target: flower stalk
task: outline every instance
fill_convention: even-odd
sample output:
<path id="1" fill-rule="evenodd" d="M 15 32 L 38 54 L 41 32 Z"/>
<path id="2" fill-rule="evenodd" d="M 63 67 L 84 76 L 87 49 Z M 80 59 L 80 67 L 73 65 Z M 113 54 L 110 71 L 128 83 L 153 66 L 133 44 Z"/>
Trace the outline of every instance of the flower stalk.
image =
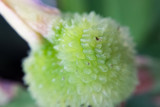
<path id="1" fill-rule="evenodd" d="M 50 24 L 59 17 L 60 13 L 56 8 L 48 7 L 49 6 L 44 6 L 40 1 L 36 0 L 0 0 L 0 13 L 6 20 L 15 30 L 30 46 L 30 47 L 34 48 L 38 46 L 38 44 L 41 44 L 41 41 L 42 37 L 46 35 L 49 25 Z"/>

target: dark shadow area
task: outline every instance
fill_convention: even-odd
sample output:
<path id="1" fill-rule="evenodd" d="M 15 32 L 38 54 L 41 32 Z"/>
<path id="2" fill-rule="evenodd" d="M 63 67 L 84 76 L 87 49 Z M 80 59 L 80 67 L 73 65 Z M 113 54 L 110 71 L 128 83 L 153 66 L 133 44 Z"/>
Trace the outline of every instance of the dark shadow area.
<path id="1" fill-rule="evenodd" d="M 22 81 L 23 74 L 22 69 L 22 59 L 26 57 L 27 56 L 27 52 L 29 49 L 29 48 L 26 42 L 12 29 L 4 19 L 0 16 L 0 78 L 8 79 L 11 80 L 23 82 Z"/>

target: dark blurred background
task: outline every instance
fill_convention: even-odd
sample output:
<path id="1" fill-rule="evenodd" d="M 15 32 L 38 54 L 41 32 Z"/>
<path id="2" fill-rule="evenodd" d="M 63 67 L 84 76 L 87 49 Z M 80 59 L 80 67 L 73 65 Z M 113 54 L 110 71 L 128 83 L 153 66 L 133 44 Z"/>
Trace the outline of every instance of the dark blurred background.
<path id="1" fill-rule="evenodd" d="M 23 74 L 21 65 L 23 57 L 24 58 L 27 54 L 27 50 L 28 52 L 29 48 L 26 42 L 20 38 L 17 34 L 8 24 L 0 15 L 0 78 L 8 79 L 11 80 L 18 81 L 22 82 L 22 78 Z"/>
<path id="2" fill-rule="evenodd" d="M 124 26 L 128 26 L 130 29 L 131 34 L 133 38 L 136 43 L 136 46 L 138 54 L 151 56 L 158 59 L 160 58 L 160 0 L 56 0 L 58 1 L 52 0 L 42 0 L 43 2 L 52 6 L 57 6 L 61 11 L 66 12 L 77 12 L 81 13 L 94 11 L 98 14 L 105 17 L 110 17 L 114 19 L 122 25 Z M 22 59 L 27 56 L 27 52 L 29 51 L 29 48 L 25 41 L 21 39 L 13 29 L 8 25 L 4 19 L 0 16 L 0 47 L 1 45 L 0 54 L 0 77 L 17 81 L 21 81 L 23 75 L 21 65 Z"/>

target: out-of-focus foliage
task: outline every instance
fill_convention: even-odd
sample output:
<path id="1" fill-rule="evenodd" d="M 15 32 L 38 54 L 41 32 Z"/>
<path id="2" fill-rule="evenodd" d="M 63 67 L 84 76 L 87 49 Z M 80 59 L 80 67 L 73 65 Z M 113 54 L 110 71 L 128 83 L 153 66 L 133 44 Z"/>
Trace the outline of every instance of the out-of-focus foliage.
<path id="1" fill-rule="evenodd" d="M 29 93 L 27 92 L 29 91 L 27 91 L 21 87 L 20 86 L 16 96 L 15 95 L 15 99 L 14 97 L 13 100 L 9 103 L 6 105 L 1 107 L 37 107 L 34 101 L 31 97 Z"/>
<path id="2" fill-rule="evenodd" d="M 94 11 L 100 15 L 110 17 L 116 20 L 122 25 L 127 26 L 130 28 L 131 34 L 136 42 L 137 47 L 140 53 L 154 56 L 155 57 L 159 57 L 160 59 L 160 0 L 57 0 L 58 4 L 58 6 L 62 11 L 67 12 L 81 12 L 79 13 Z"/>

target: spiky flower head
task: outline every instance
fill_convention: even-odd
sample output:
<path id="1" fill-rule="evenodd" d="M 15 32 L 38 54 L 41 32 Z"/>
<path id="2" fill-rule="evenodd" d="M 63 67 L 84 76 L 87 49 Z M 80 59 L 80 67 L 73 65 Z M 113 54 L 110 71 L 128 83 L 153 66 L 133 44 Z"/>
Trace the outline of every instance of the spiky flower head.
<path id="1" fill-rule="evenodd" d="M 48 38 L 44 39 L 43 44 L 38 50 L 31 50 L 29 57 L 24 61 L 24 69 L 26 73 L 25 79 L 33 96 L 38 102 L 41 106 L 48 107 L 79 107 L 84 105 L 84 107 L 88 106 L 99 107 L 111 107 L 119 103 L 123 100 L 128 97 L 133 90 L 136 84 L 136 75 L 134 63 L 134 51 L 132 42 L 129 37 L 127 29 L 119 26 L 116 22 L 108 18 L 103 18 L 93 13 L 80 15 L 76 14 L 69 18 L 64 16 L 57 24 L 51 27 Z"/>
<path id="2" fill-rule="evenodd" d="M 110 18 L 103 18 L 93 12 L 92 13 L 79 15 L 80 14 L 60 15 L 58 18 L 54 19 L 47 29 L 47 33 L 41 33 L 41 42 L 36 47 L 31 49 L 28 57 L 24 60 L 23 65 L 25 73 L 25 81 L 29 86 L 29 90 L 34 98 L 35 98 L 39 106 L 46 107 L 114 107 L 122 101 L 126 99 L 133 91 L 137 82 L 135 66 L 134 61 L 134 47 L 131 39 L 128 32 L 127 28 L 122 27 Z"/>

